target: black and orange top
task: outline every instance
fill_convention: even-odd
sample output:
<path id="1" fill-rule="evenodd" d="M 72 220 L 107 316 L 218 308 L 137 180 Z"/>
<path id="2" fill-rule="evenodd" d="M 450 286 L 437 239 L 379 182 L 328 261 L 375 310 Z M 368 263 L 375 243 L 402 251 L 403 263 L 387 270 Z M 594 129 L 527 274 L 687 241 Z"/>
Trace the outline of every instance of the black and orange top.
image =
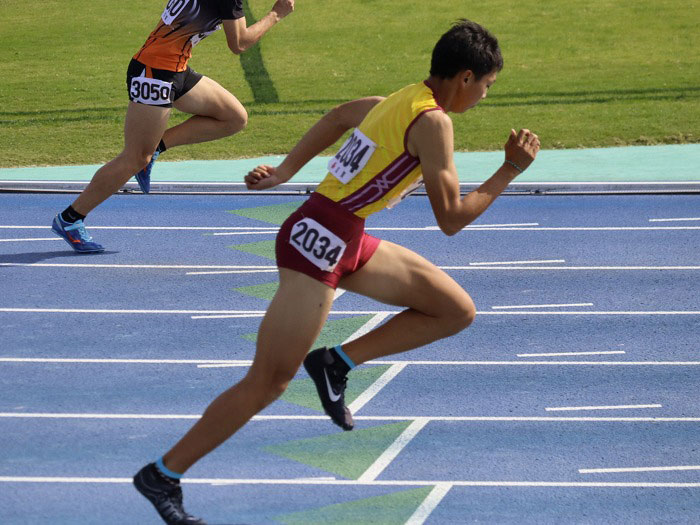
<path id="1" fill-rule="evenodd" d="M 234 20 L 244 17 L 242 0 L 169 0 L 156 27 L 149 36 L 144 44 L 133 58 L 152 68 L 178 72 L 185 70 L 194 45 L 220 28 L 223 20 Z"/>

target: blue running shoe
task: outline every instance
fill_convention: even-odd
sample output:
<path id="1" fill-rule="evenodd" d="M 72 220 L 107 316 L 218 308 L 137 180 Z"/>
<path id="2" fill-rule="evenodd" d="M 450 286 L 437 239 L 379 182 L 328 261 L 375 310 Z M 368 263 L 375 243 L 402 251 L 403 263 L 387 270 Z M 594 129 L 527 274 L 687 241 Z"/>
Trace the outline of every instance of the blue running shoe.
<path id="1" fill-rule="evenodd" d="M 79 220 L 74 223 L 64 222 L 59 213 L 54 219 L 52 225 L 52 231 L 64 239 L 76 252 L 83 253 L 96 253 L 104 251 L 104 246 L 92 241 L 92 237 L 86 231 L 83 221 Z"/>
<path id="2" fill-rule="evenodd" d="M 140 171 L 135 175 L 138 184 L 141 190 L 144 194 L 148 194 L 150 191 L 150 176 L 154 163 L 157 159 L 160 154 L 160 150 L 156 150 L 153 154 L 151 159 L 149 163 Z"/>

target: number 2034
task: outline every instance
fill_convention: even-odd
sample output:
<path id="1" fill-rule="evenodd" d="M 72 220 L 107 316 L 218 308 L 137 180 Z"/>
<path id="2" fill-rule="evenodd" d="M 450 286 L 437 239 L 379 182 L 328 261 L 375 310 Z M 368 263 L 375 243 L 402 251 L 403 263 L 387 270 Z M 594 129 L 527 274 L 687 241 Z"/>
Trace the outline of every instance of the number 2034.
<path id="1" fill-rule="evenodd" d="M 344 252 L 346 245 L 342 240 L 313 219 L 305 218 L 295 224 L 292 228 L 292 232 L 290 236 L 290 243 L 296 249 L 306 258 L 320 269 L 324 271 L 332 271 L 340 260 Z"/>

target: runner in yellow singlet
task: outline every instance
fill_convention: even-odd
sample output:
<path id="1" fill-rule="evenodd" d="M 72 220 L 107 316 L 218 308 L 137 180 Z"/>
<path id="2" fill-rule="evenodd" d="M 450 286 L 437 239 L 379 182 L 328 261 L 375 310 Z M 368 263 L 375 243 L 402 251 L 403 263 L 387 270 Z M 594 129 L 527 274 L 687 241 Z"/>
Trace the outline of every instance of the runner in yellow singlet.
<path id="1" fill-rule="evenodd" d="M 455 234 L 478 217 L 500 195 L 507 185 L 533 162 L 541 145 L 536 134 L 528 130 L 511 131 L 505 145 L 505 161 L 485 183 L 464 197 L 460 196 L 458 176 L 453 161 L 453 127 L 448 113 L 462 113 L 481 102 L 503 65 L 497 39 L 475 22 L 461 20 L 442 36 L 433 50 L 430 75 L 426 81 L 409 86 L 387 97 L 363 98 L 334 108 L 310 129 L 279 166 L 259 166 L 244 177 L 249 190 L 263 190 L 288 181 L 307 162 L 340 139 L 348 129 L 354 131 L 328 163 L 328 175 L 308 200 L 284 222 L 277 236 L 276 251 L 280 285 L 259 327 L 255 359 L 245 378 L 215 399 L 188 433 L 152 467 L 165 479 L 175 480 L 282 394 L 302 363 L 315 384 L 324 409 L 334 423 L 349 431 L 355 424 L 343 398 L 349 370 L 366 361 L 416 348 L 466 329 L 477 313 L 469 295 L 446 273 L 421 256 L 401 246 L 369 236 L 364 231 L 364 218 L 398 201 L 423 180 L 438 226 L 447 235 Z M 337 286 L 404 309 L 385 323 L 345 345 L 309 351 L 329 313 Z"/>
<path id="2" fill-rule="evenodd" d="M 243 10 L 243 0 L 169 0 L 155 28 L 128 65 L 126 78 L 129 100 L 124 127 L 124 148 L 118 156 L 97 170 L 89 184 L 73 203 L 54 218 L 51 229 L 79 253 L 95 253 L 104 251 L 103 246 L 92 240 L 83 222 L 87 215 L 135 175 L 140 188 L 145 193 L 150 192 L 150 174 L 153 163 L 166 148 L 215 140 L 235 134 L 246 126 L 248 114 L 237 98 L 215 81 L 192 70 L 187 64 L 194 46 L 204 38 L 223 28 L 228 46 L 234 54 L 240 54 L 252 46 L 278 22 L 294 10 L 294 0 L 276 0 L 270 12 L 251 26 L 247 26 Z M 172 107 L 194 116 L 172 128 L 167 126 Z"/>

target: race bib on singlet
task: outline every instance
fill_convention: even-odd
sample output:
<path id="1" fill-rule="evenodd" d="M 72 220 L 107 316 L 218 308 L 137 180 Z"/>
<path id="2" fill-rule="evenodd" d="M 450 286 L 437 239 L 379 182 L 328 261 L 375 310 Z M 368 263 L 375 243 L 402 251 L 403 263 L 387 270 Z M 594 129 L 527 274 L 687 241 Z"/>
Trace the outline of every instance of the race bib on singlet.
<path id="1" fill-rule="evenodd" d="M 336 177 L 341 183 L 346 184 L 351 180 L 364 168 L 378 146 L 363 133 L 359 129 L 355 129 L 352 134 L 346 141 L 336 155 L 329 160 L 328 167 L 328 171 Z"/>
<path id="2" fill-rule="evenodd" d="M 181 14 L 186 6 L 194 0 L 169 0 L 161 16 L 163 23 L 167 25 L 171 25 L 174 20 Z"/>
<path id="3" fill-rule="evenodd" d="M 291 245 L 313 264 L 323 271 L 330 272 L 334 270 L 337 264 L 341 259 L 346 247 L 346 243 L 330 231 L 313 219 L 309 218 L 304 218 L 293 225 L 289 241 Z"/>
<path id="4" fill-rule="evenodd" d="M 139 77 L 132 77 L 130 85 L 130 97 L 132 101 L 148 105 L 160 105 L 170 103 L 170 99 L 172 90 L 172 83 L 156 79 L 141 76 Z"/>

